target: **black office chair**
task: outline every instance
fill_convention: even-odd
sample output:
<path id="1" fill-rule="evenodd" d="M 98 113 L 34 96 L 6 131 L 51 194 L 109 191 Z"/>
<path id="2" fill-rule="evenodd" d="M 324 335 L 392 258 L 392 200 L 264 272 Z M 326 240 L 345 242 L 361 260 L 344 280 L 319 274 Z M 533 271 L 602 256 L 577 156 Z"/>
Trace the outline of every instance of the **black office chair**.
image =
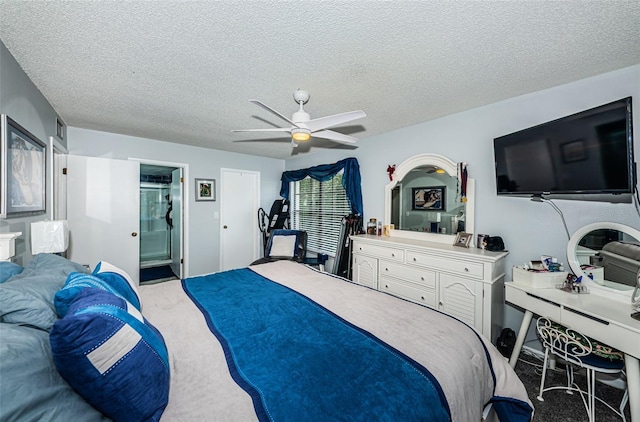
<path id="1" fill-rule="evenodd" d="M 253 262 L 251 265 L 255 265 L 262 264 L 279 260 L 290 260 L 298 262 L 304 262 L 307 250 L 307 235 L 306 231 L 285 229 L 276 229 L 271 231 L 266 248 L 264 257 Z"/>

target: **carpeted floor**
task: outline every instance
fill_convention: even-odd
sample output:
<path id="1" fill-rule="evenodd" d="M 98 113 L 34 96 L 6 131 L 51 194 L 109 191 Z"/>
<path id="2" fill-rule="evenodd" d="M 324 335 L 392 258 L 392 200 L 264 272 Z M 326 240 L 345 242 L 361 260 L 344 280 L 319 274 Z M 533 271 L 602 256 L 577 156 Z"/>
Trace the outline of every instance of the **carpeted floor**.
<path id="1" fill-rule="evenodd" d="M 179 278 L 174 274 L 169 265 L 165 265 L 163 266 L 145 268 L 140 270 L 140 283 L 153 283 L 171 280 Z"/>
<path id="2" fill-rule="evenodd" d="M 536 357 L 522 354 L 516 368 L 516 372 L 526 387 L 529 397 L 535 408 L 534 422 L 588 422 L 588 417 L 579 394 L 575 391 L 572 395 L 560 390 L 548 391 L 544 393 L 544 402 L 540 402 L 536 398 L 538 394 L 541 377 L 541 369 L 542 361 L 538 361 Z M 596 395 L 604 400 L 615 408 L 619 406 L 625 391 L 596 382 Z M 596 422 L 605 422 L 621 421 L 622 419 L 607 407 L 596 400 Z M 566 376 L 563 367 L 555 371 L 547 370 L 547 378 L 545 382 L 545 387 L 566 384 Z M 575 380 L 580 387 L 586 390 L 586 376 L 577 373 Z M 626 420 L 631 421 L 628 403 L 625 409 Z"/>

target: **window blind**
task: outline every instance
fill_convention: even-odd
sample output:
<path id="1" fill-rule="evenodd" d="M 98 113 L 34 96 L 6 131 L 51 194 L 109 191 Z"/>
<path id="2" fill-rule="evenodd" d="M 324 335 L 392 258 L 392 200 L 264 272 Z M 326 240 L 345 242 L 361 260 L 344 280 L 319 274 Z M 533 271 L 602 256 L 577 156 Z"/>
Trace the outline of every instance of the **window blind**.
<path id="1" fill-rule="evenodd" d="M 335 256 L 338 245 L 341 228 L 341 222 L 343 217 L 351 213 L 351 208 L 344 188 L 342 184 L 342 171 L 328 181 L 320 182 L 309 177 L 292 183 L 291 214 L 292 228 L 307 231 L 307 246 L 308 250 Z"/>

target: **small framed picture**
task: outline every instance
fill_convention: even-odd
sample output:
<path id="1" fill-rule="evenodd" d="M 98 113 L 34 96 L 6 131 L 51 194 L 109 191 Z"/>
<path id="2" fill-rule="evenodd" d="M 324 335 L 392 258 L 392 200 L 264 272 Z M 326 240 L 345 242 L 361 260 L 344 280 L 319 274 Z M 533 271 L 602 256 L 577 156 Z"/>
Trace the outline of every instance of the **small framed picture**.
<path id="1" fill-rule="evenodd" d="M 215 201 L 215 179 L 195 179 L 195 201 Z"/>
<path id="2" fill-rule="evenodd" d="M 453 245 L 456 246 L 464 247 L 468 248 L 471 242 L 472 237 L 471 233 L 462 232 L 458 232 L 456 236 L 456 238 Z"/>

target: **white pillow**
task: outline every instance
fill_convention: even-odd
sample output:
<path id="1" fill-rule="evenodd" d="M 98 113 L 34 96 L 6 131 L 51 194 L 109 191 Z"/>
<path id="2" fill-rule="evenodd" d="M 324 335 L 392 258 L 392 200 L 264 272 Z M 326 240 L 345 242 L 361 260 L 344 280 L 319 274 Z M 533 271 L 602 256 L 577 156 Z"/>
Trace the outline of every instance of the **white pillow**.
<path id="1" fill-rule="evenodd" d="M 272 238 L 272 243 L 270 252 L 270 256 L 275 257 L 295 257 L 295 251 L 296 235 L 285 235 L 283 236 L 279 235 Z"/>

